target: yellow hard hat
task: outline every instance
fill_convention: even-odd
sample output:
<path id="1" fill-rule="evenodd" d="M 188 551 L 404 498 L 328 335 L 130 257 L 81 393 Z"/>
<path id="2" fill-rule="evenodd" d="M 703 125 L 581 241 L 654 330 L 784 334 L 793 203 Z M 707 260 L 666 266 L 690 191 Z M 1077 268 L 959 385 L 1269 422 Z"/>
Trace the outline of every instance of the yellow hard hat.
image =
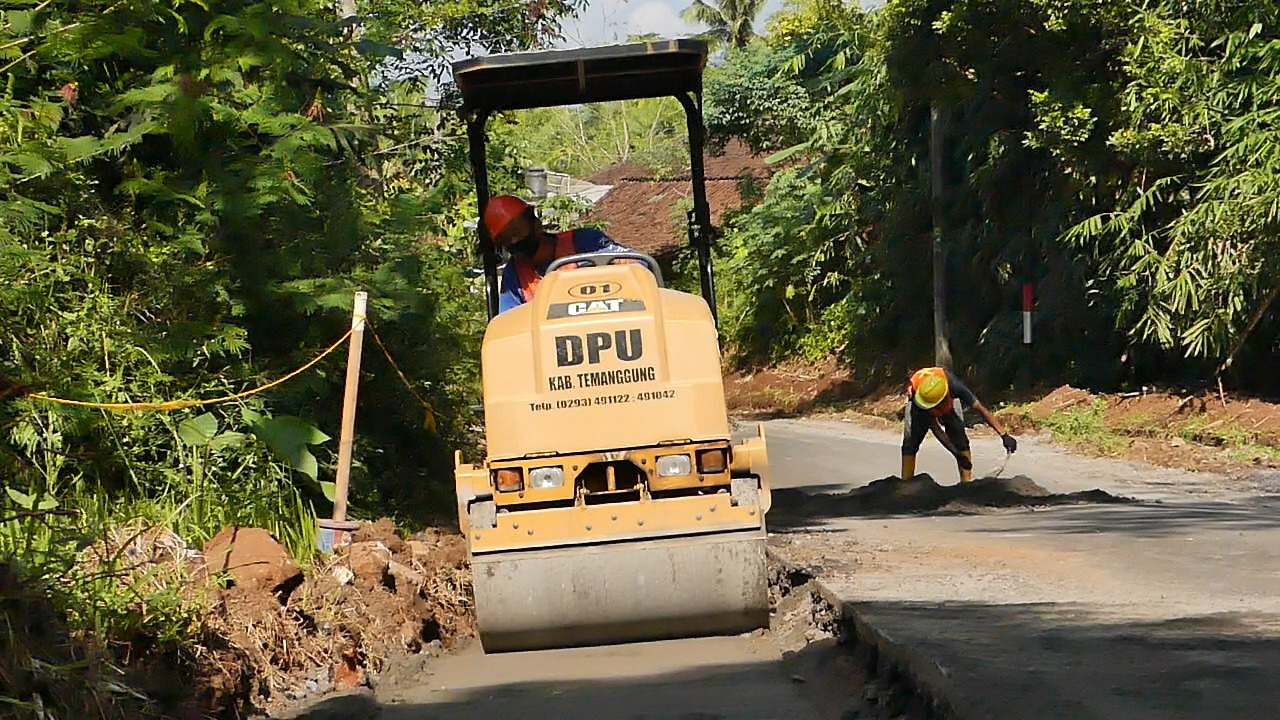
<path id="1" fill-rule="evenodd" d="M 938 405 L 947 396 L 949 388 L 945 372 L 938 368 L 929 368 L 916 373 L 919 377 L 913 399 L 916 404 L 925 409 L 930 409 Z"/>

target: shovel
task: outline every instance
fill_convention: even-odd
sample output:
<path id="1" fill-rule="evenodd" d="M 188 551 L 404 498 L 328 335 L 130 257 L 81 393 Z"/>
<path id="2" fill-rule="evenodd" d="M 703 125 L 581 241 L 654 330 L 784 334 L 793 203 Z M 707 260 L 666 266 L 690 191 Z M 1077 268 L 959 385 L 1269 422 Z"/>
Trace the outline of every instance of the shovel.
<path id="1" fill-rule="evenodd" d="M 986 476 L 986 477 L 997 478 L 1001 475 L 1013 453 L 1006 451 L 1006 456 L 996 470 Z"/>

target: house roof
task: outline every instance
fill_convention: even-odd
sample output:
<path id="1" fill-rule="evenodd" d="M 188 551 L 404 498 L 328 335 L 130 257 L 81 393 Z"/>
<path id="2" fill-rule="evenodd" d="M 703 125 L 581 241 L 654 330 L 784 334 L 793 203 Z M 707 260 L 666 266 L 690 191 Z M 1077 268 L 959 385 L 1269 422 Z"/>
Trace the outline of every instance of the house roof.
<path id="1" fill-rule="evenodd" d="M 591 183 L 614 186 L 593 208 L 586 219 L 605 222 L 605 232 L 620 244 L 654 256 L 667 255 L 688 241 L 684 216 L 676 210 L 682 201 L 693 197 L 688 167 L 658 172 L 634 163 L 622 163 L 603 170 L 587 178 Z M 719 155 L 706 154 L 703 160 L 712 225 L 720 225 L 726 213 L 742 206 L 740 182 L 748 177 L 766 181 L 772 170 L 742 144 L 733 142 Z"/>

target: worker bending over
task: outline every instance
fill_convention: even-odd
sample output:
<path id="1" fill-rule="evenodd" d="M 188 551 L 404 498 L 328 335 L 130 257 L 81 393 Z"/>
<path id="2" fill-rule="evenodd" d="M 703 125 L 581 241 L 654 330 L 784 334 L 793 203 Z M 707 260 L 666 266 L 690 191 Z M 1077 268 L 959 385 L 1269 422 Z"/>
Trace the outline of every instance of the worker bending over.
<path id="1" fill-rule="evenodd" d="M 975 409 L 994 430 L 998 431 L 1008 454 L 1016 451 L 1017 443 L 992 413 L 980 402 L 969 388 L 950 370 L 937 367 L 928 367 L 916 371 L 911 375 L 907 388 L 907 401 L 904 416 L 904 437 L 902 447 L 902 480 L 914 478 L 917 454 L 928 430 L 956 457 L 961 482 L 971 482 L 973 473 L 972 454 L 963 421 L 963 405 Z"/>
<path id="2" fill-rule="evenodd" d="M 601 252 L 630 252 L 628 248 L 617 244 L 597 229 L 583 228 L 552 234 L 545 230 L 532 205 L 512 195 L 499 195 L 490 199 L 486 205 L 483 220 L 491 240 L 498 249 L 506 249 L 511 257 L 504 270 L 499 298 L 499 314 L 529 301 L 550 264 L 556 259 L 582 253 Z"/>

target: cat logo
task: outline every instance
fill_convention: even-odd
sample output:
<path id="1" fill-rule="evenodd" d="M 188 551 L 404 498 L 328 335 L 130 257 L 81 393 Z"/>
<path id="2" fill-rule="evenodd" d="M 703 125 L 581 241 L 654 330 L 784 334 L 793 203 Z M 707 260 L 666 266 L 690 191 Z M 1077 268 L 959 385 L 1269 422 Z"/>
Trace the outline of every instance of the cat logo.
<path id="1" fill-rule="evenodd" d="M 554 303 L 549 306 L 547 319 L 557 319 L 614 313 L 621 313 L 642 311 L 646 309 L 644 302 L 639 300 L 611 299 L 600 300 L 582 301 L 566 303 Z"/>

